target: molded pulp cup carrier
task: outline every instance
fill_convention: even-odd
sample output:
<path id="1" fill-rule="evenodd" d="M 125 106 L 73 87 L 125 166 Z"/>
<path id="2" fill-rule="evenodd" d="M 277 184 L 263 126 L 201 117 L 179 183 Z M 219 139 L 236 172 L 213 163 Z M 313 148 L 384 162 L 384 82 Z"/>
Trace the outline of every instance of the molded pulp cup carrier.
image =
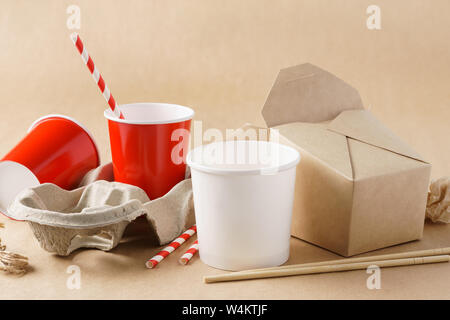
<path id="1" fill-rule="evenodd" d="M 185 106 L 161 103 L 136 103 L 118 106 L 126 119 L 119 119 L 115 117 L 110 109 L 105 110 L 104 114 L 108 121 L 113 166 L 115 181 L 135 185 L 145 190 L 150 199 L 158 198 L 164 195 L 174 186 L 185 178 L 186 164 L 185 160 L 189 142 L 189 136 L 191 120 L 194 114 L 193 110 Z"/>
<path id="2" fill-rule="evenodd" d="M 47 115 L 35 121 L 30 127 L 26 136 L 0 161 L 0 211 L 7 215 L 7 208 L 18 193 L 24 189 L 44 183 L 53 183 L 62 188 L 70 190 L 77 187 L 81 180 L 88 171 L 97 167 L 100 163 L 98 149 L 91 134 L 78 122 L 70 117 L 59 115 Z"/>
<path id="3" fill-rule="evenodd" d="M 198 232 L 200 259 L 205 263 L 216 268 L 228 270 L 238 270 L 277 266 L 284 263 L 289 258 L 289 245 L 296 167 L 300 159 L 299 153 L 290 147 L 268 141 L 225 141 L 201 146 L 191 151 L 188 155 L 187 162 L 191 169 L 196 220 Z"/>

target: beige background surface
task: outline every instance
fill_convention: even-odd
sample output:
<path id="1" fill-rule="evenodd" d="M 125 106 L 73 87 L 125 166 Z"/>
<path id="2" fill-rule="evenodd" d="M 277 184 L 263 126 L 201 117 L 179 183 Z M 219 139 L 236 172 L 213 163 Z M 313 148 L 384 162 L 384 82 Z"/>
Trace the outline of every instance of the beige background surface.
<path id="1" fill-rule="evenodd" d="M 448 144 L 450 111 L 450 2 L 445 0 L 425 1 L 349 1 L 252 0 L 90 1 L 24 1 L 2 0 L 0 4 L 0 69 L 2 78 L 0 88 L 1 123 L 0 130 L 0 153 L 5 154 L 23 135 L 34 119 L 49 113 L 60 113 L 72 116 L 85 124 L 95 136 L 105 162 L 110 158 L 106 122 L 102 115 L 106 105 L 71 42 L 66 24 L 68 4 L 78 4 L 81 9 L 81 36 L 118 102 L 161 101 L 188 105 L 196 110 L 196 120 L 202 120 L 204 128 L 236 128 L 247 122 L 263 124 L 260 109 L 279 69 L 303 62 L 311 62 L 340 76 L 358 89 L 366 106 L 377 116 L 433 164 L 432 178 L 449 174 L 450 152 Z M 367 290 L 365 282 L 368 276 L 364 271 L 336 274 L 211 285 L 202 285 L 201 276 L 218 272 L 195 260 L 188 268 L 177 265 L 177 253 L 151 272 L 142 268 L 145 259 L 157 251 L 150 238 L 130 239 L 109 254 L 93 250 L 80 251 L 67 258 L 55 257 L 38 248 L 27 225 L 0 218 L 7 225 L 0 235 L 9 248 L 29 255 L 34 271 L 20 279 L 0 274 L 0 297 L 9 298 L 327 298 L 450 298 L 450 266 L 442 265 L 399 268 L 382 271 L 382 290 Z M 423 240 L 379 252 L 450 246 L 449 226 L 428 226 Z M 293 238 L 291 263 L 333 259 L 333 254 Z M 65 283 L 67 278 L 66 269 L 70 264 L 79 264 L 83 273 L 82 290 L 67 290 Z M 368 30 L 366 9 L 372 3 L 381 7 L 382 30 Z"/>

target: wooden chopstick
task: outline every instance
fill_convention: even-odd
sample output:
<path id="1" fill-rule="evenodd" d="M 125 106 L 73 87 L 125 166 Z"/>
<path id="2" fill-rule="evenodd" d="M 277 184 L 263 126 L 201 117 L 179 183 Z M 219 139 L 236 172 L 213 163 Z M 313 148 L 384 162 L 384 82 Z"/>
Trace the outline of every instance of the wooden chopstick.
<path id="1" fill-rule="evenodd" d="M 349 258 L 308 263 L 298 264 L 266 268 L 254 269 L 247 270 L 236 272 L 234 273 L 245 272 L 257 272 L 265 270 L 274 270 L 304 267 L 320 266 L 329 265 L 344 264 L 360 262 L 365 262 L 381 260 L 386 260 L 399 259 L 421 257 L 441 255 L 450 255 L 450 247 L 446 247 L 444 248 L 440 248 L 414 251 L 398 253 L 379 255 L 364 257 Z"/>
<path id="2" fill-rule="evenodd" d="M 208 283 L 242 280 L 256 279 L 278 277 L 324 273 L 339 272 L 343 271 L 360 270 L 365 269 L 372 265 L 375 265 L 381 268 L 425 264 L 445 262 L 450 262 L 450 255 L 439 255 L 437 256 L 431 256 L 410 258 L 372 261 L 340 264 L 303 267 L 277 268 L 271 268 L 267 270 L 252 271 L 248 272 L 244 271 L 225 274 L 208 276 L 204 277 L 204 282 Z"/>

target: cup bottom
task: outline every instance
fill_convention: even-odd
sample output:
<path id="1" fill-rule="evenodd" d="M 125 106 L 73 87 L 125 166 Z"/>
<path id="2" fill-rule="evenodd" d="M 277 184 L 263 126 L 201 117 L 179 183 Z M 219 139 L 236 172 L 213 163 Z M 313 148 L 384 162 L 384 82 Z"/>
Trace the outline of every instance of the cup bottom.
<path id="1" fill-rule="evenodd" d="M 36 176 L 33 173 L 33 172 L 21 164 L 11 161 L 1 161 L 0 164 L 0 212 L 8 216 L 7 211 L 9 206 L 15 198 L 23 189 L 33 187 L 39 185 L 40 183 Z"/>
<path id="2" fill-rule="evenodd" d="M 201 251 L 200 248 L 199 254 L 201 261 L 206 264 L 214 268 L 227 271 L 240 271 L 252 269 L 266 268 L 279 266 L 283 264 L 288 260 L 289 256 L 289 249 L 283 251 L 277 254 L 269 256 L 261 257 L 252 261 L 244 258 L 240 259 L 236 258 L 232 258 L 224 256 L 219 256 L 215 254 L 206 253 Z"/>

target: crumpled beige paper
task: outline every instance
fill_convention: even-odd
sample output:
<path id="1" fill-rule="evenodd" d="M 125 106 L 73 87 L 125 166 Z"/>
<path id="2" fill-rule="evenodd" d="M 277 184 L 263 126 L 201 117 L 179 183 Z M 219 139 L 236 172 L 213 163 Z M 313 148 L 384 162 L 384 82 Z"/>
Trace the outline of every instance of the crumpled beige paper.
<path id="1" fill-rule="evenodd" d="M 426 211 L 426 217 L 430 219 L 433 222 L 450 223 L 450 177 L 443 177 L 434 181 L 430 185 L 430 190 L 428 194 L 427 206 Z"/>
<path id="2" fill-rule="evenodd" d="M 145 215 L 153 231 L 157 235 L 160 246 L 170 242 L 194 222 L 191 179 L 185 179 L 172 188 L 165 196 L 151 201 L 143 190 L 131 185 L 103 180 L 95 181 L 99 178 L 112 180 L 112 168 L 110 164 L 98 168 L 88 173 L 83 181 L 84 186 L 71 191 L 64 190 L 53 184 L 43 184 L 36 187 L 24 190 L 19 194 L 9 208 L 8 213 L 13 219 L 28 221 L 34 234 L 41 246 L 45 250 L 65 257 L 78 248 L 96 248 L 106 251 L 110 250 L 118 245 L 128 224 L 140 216 Z"/>

